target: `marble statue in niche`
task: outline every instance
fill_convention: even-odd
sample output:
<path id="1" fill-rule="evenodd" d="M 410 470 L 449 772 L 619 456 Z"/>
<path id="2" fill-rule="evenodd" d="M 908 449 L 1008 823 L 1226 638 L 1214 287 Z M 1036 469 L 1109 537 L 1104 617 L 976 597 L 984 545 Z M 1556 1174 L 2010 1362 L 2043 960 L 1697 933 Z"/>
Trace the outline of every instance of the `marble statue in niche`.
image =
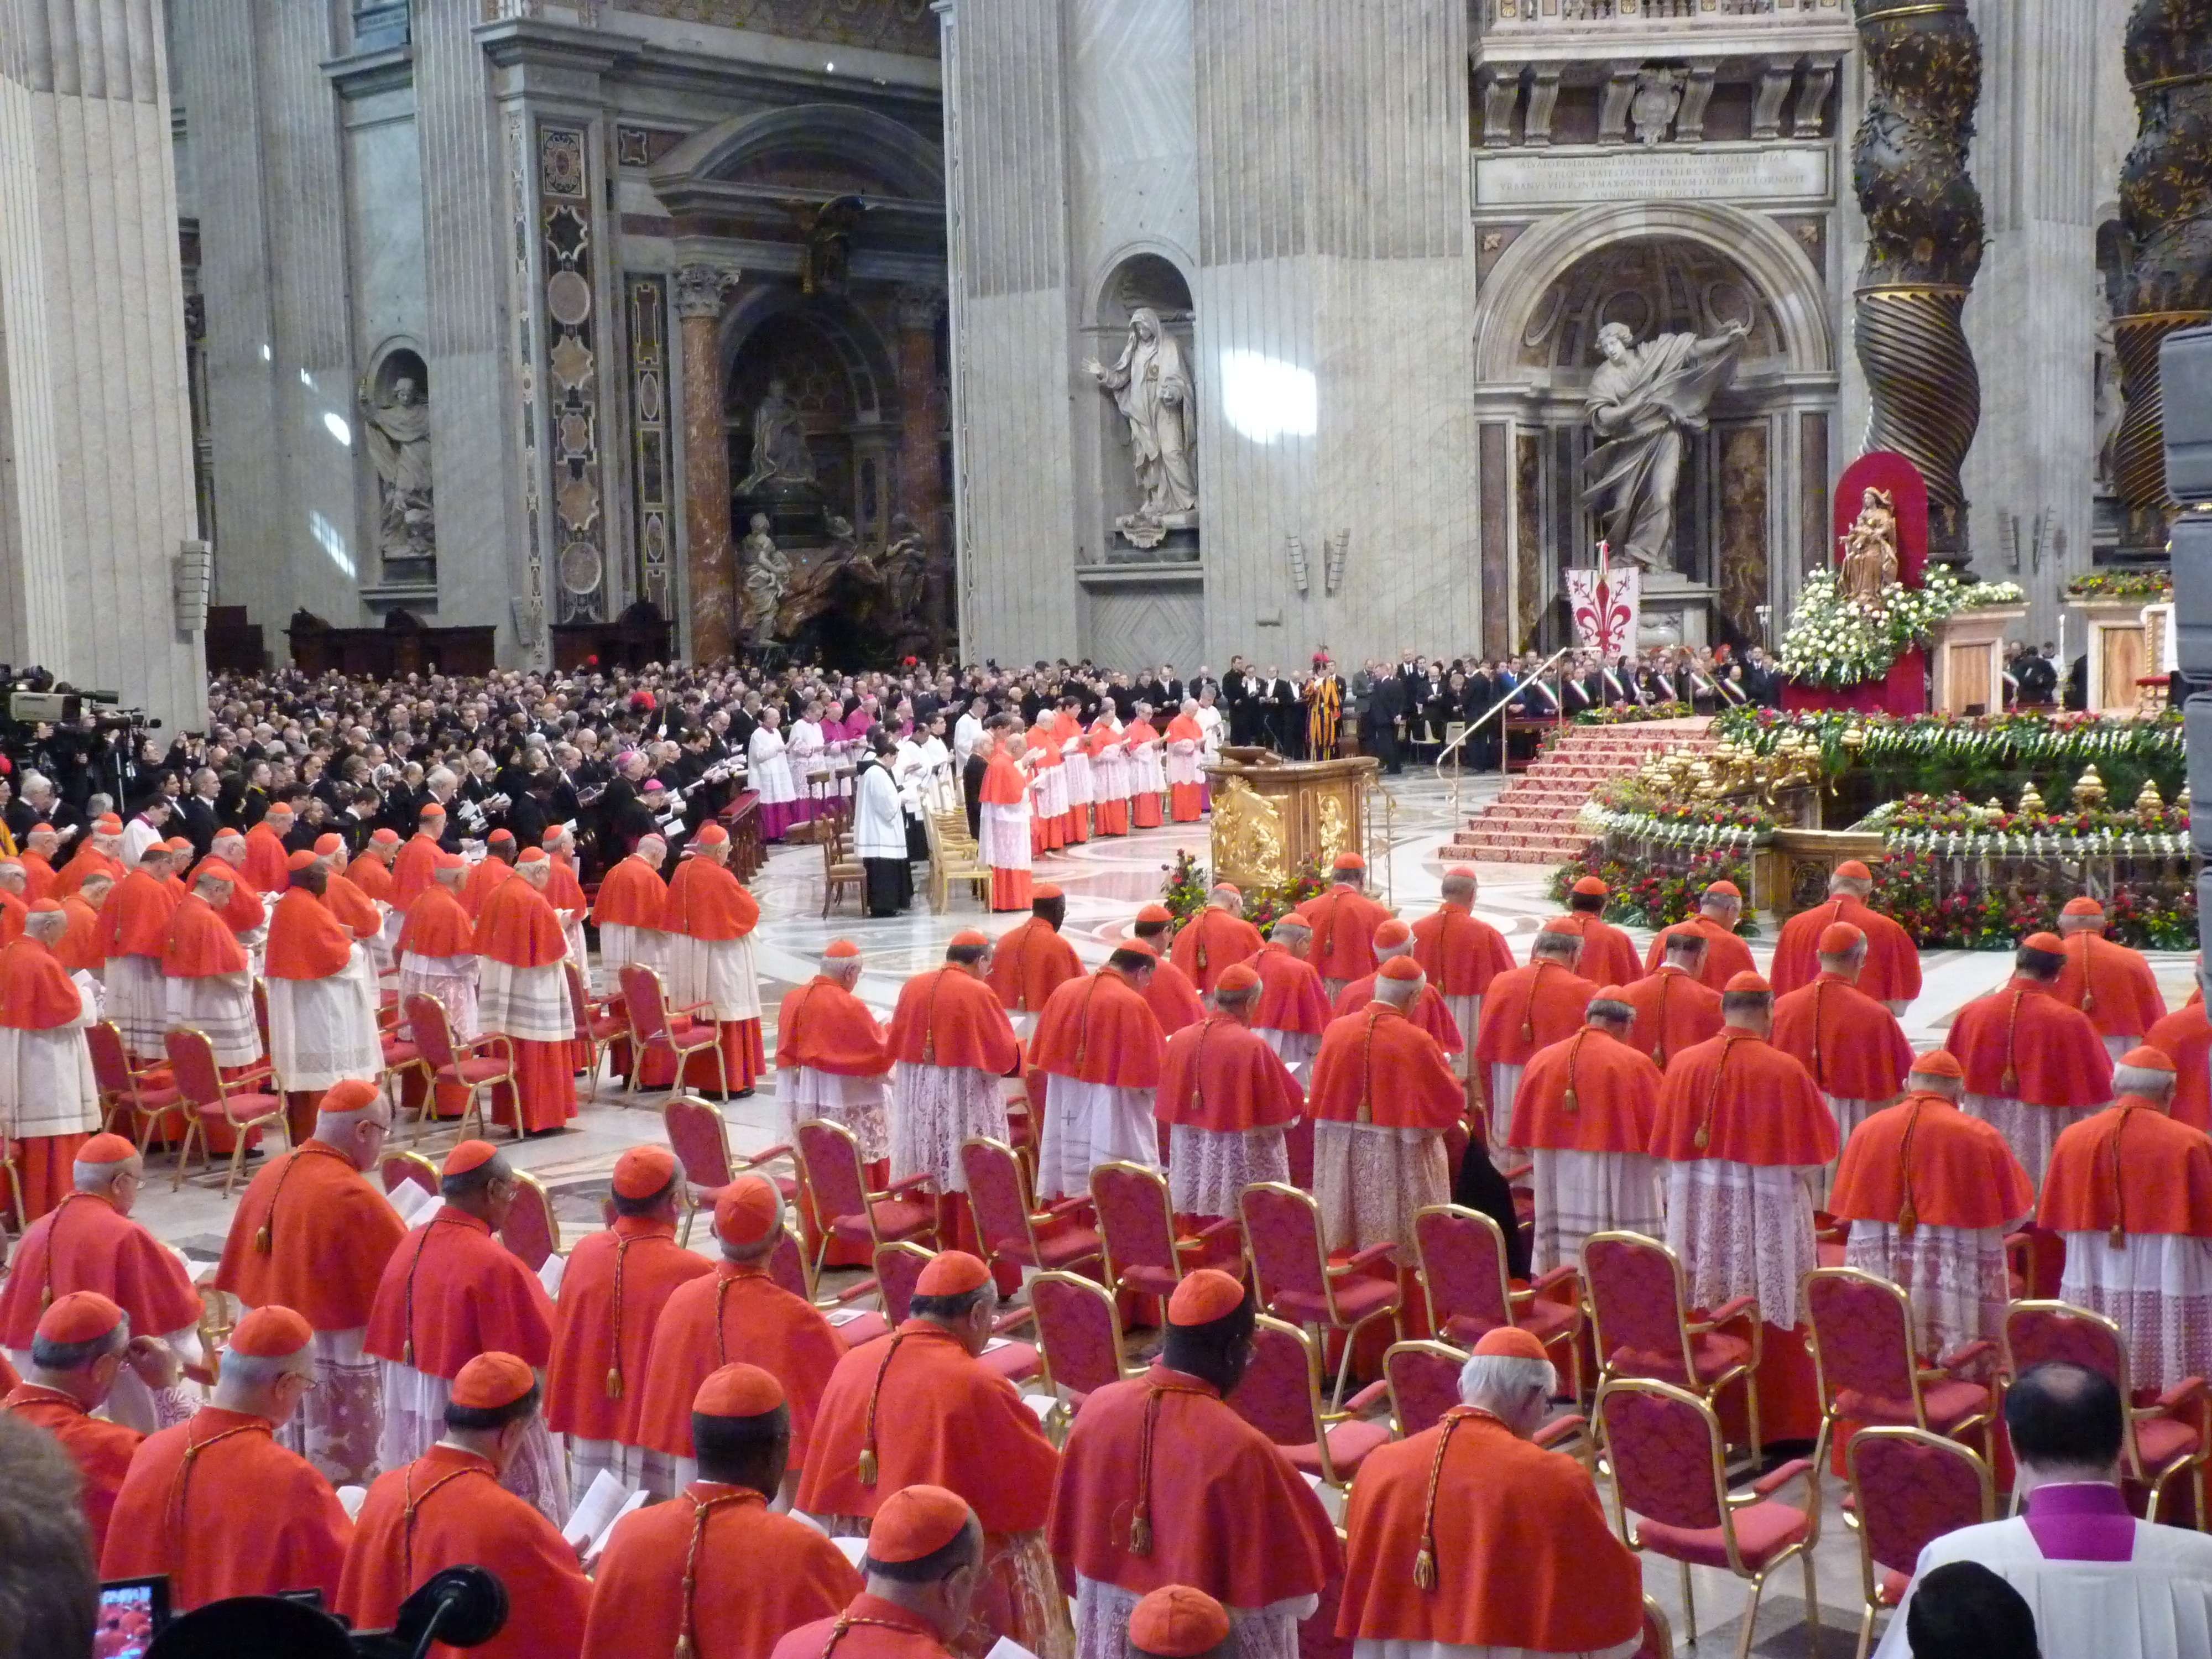
<path id="1" fill-rule="evenodd" d="M 1860 602 L 1875 616 L 1883 613 L 1883 589 L 1899 580 L 1900 565 L 1893 498 L 1890 492 L 1869 487 L 1863 493 L 1862 508 L 1842 539 L 1838 588 L 1842 598 Z"/>
<path id="2" fill-rule="evenodd" d="M 743 634 L 756 640 L 771 639 L 781 602 L 790 585 L 792 568 L 789 558 L 778 549 L 770 534 L 769 516 L 757 513 L 750 517 L 749 532 L 741 543 L 744 592 L 740 628 Z"/>
<path id="3" fill-rule="evenodd" d="M 1688 434 L 1705 429 L 1707 407 L 1732 377 L 1749 330 L 1742 322 L 1729 322 L 1718 335 L 1702 337 L 1687 332 L 1662 334 L 1638 346 L 1629 328 L 1615 321 L 1600 329 L 1597 342 L 1607 361 L 1595 371 L 1585 404 L 1586 416 L 1601 441 L 1589 457 L 1583 504 L 1600 509 L 1606 537 L 1615 557 L 1626 555 L 1648 571 L 1670 568 L 1675 494 Z"/>
<path id="4" fill-rule="evenodd" d="M 788 396 L 786 383 L 780 378 L 772 380 L 752 418 L 752 463 L 750 473 L 737 487 L 738 494 L 747 494 L 771 484 L 794 485 L 812 484 L 816 477 L 802 416 Z"/>
<path id="5" fill-rule="evenodd" d="M 378 481 L 380 550 L 386 560 L 430 560 L 436 555 L 428 410 L 421 380 L 404 370 L 393 377 L 388 398 L 377 400 L 365 383 L 356 394 L 368 456 Z"/>
<path id="6" fill-rule="evenodd" d="M 1136 481 L 1144 500 L 1136 513 L 1117 516 L 1115 525 L 1134 546 L 1156 547 L 1169 530 L 1196 527 L 1197 501 L 1192 453 L 1192 383 L 1180 344 L 1165 331 L 1154 308 L 1141 306 L 1133 311 L 1123 351 L 1111 368 L 1091 358 L 1083 367 L 1115 404 L 1128 425 Z"/>

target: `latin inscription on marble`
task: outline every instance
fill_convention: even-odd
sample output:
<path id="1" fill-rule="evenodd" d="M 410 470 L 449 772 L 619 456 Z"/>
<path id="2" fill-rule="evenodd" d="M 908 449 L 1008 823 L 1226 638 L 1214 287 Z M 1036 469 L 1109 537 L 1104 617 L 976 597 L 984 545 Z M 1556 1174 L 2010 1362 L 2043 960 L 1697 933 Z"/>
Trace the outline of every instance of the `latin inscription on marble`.
<path id="1" fill-rule="evenodd" d="M 1733 150 L 1649 149 L 1561 151 L 1541 155 L 1475 155 L 1473 179 L 1474 203 L 1476 208 L 1601 203 L 1638 199 L 1826 198 L 1830 192 L 1828 155 L 1825 148 L 1807 145 Z"/>

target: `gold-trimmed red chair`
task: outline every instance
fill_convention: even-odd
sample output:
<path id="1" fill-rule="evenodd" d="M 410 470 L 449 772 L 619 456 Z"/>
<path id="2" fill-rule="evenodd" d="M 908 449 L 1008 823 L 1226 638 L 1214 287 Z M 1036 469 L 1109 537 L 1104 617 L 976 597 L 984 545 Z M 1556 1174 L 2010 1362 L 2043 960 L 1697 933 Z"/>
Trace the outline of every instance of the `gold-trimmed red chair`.
<path id="1" fill-rule="evenodd" d="M 1911 1425 L 1882 1425 L 1856 1431 L 1844 1453 L 1850 1497 L 1844 1520 L 1857 1538 L 1863 1601 L 1856 1659 L 1866 1659 L 1878 1613 L 1899 1605 L 1924 1546 L 1943 1534 L 1997 1519 L 1994 1480 L 1989 1462 L 1954 1438 Z"/>
<path id="2" fill-rule="evenodd" d="M 1847 1267 L 1813 1269 L 1803 1279 L 1810 1336 L 1822 1414 L 1814 1460 L 1823 1467 L 1838 1422 L 1847 1421 L 1863 1426 L 1908 1426 L 1956 1438 L 1978 1430 L 1983 1456 L 1993 1456 L 1992 1434 L 1999 1404 L 1993 1386 L 1958 1375 L 1961 1369 L 1996 1352 L 1996 1344 L 1979 1340 L 1966 1344 L 1933 1365 L 1923 1365 L 1914 1350 L 1915 1318 L 1910 1296 L 1894 1283 Z"/>
<path id="3" fill-rule="evenodd" d="M 578 964 L 572 959 L 563 963 L 577 1042 L 586 1046 L 589 1057 L 586 1081 L 588 1092 L 596 1096 L 600 1069 L 609 1046 L 629 1035 L 629 1024 L 620 994 L 606 999 L 592 999 Z"/>
<path id="4" fill-rule="evenodd" d="M 1124 1160 L 1113 1160 L 1093 1166 L 1088 1185 L 1101 1239 L 1107 1283 L 1117 1292 L 1157 1297 L 1169 1297 L 1182 1277 L 1199 1267 L 1214 1266 L 1241 1274 L 1243 1265 L 1240 1224 L 1232 1218 L 1219 1218 L 1188 1237 L 1178 1235 L 1166 1179 L 1152 1167 Z"/>
<path id="5" fill-rule="evenodd" d="M 1731 1492 L 1725 1467 L 1723 1431 L 1710 1401 L 1669 1382 L 1617 1375 L 1601 1383 L 1593 1411 L 1601 1471 L 1611 1474 L 1615 1522 L 1624 1544 L 1677 1561 L 1680 1574 L 1687 1645 L 1696 1645 L 1697 1630 L 1690 1566 L 1699 1565 L 1731 1572 L 1753 1585 L 1737 1647 L 1737 1659 L 1747 1659 L 1753 1643 L 1759 1602 L 1768 1577 L 1794 1556 L 1803 1569 L 1807 1625 L 1818 1632 L 1819 1607 L 1814 1554 L 1819 1538 L 1820 1474 L 1811 1459 L 1795 1459 L 1752 1482 L 1746 1492 Z M 1807 1495 L 1802 1509 L 1783 1503 L 1774 1494 L 1801 1478 Z"/>
<path id="6" fill-rule="evenodd" d="M 801 1184 L 820 1220 L 821 1235 L 809 1273 L 810 1281 L 817 1279 L 832 1239 L 867 1248 L 872 1257 L 886 1244 L 912 1240 L 936 1246 L 938 1206 L 928 1190 L 933 1177 L 925 1172 L 891 1183 L 880 1192 L 868 1189 L 856 1138 L 847 1127 L 827 1119 L 810 1119 L 795 1126 L 793 1151 Z"/>
<path id="7" fill-rule="evenodd" d="M 221 1120 L 232 1133 L 233 1143 L 222 1191 L 226 1200 L 231 1195 L 243 1164 L 247 1142 L 254 1130 L 271 1127 L 289 1149 L 284 1096 L 272 1089 L 256 1090 L 250 1085 L 272 1082 L 272 1064 L 265 1060 L 226 1079 L 209 1038 L 199 1031 L 173 1027 L 164 1033 L 165 1051 L 188 1120 L 173 1181 L 173 1190 L 182 1187 L 195 1141 L 201 1146 L 204 1164 L 211 1160 L 206 1128 L 209 1122 Z"/>
<path id="8" fill-rule="evenodd" d="M 1754 1297 L 1734 1297 L 1702 1321 L 1691 1320 L 1686 1273 L 1672 1249 L 1644 1235 L 1609 1230 L 1588 1236 L 1581 1253 L 1582 1275 L 1589 1310 L 1595 1352 L 1600 1364 L 1600 1385 L 1615 1378 L 1643 1378 L 1676 1383 L 1710 1403 L 1731 1384 L 1741 1383 L 1747 1413 L 1749 1446 L 1755 1457 L 1761 1442 L 1755 1380 L 1761 1349 L 1759 1311 Z"/>
<path id="9" fill-rule="evenodd" d="M 2100 1372 L 2115 1383 L 2124 1404 L 2123 1468 L 2126 1479 L 2148 1492 L 2145 1519 L 2156 1522 L 2166 1489 L 2176 1479 L 2187 1476 L 2199 1527 L 2205 1518 L 2205 1461 L 2212 1452 L 2212 1397 L 2203 1377 L 2191 1376 L 2165 1390 L 2149 1405 L 2136 1405 L 2124 1337 L 2117 1322 L 2101 1314 L 2054 1300 L 2027 1299 L 2008 1304 L 2002 1330 L 2005 1376 L 2013 1379 L 2037 1364 L 2063 1361 Z"/>
<path id="10" fill-rule="evenodd" d="M 1103 1249 L 1098 1231 L 1082 1218 L 1092 1207 L 1088 1194 L 1066 1197 L 1039 1208 L 1034 1200 L 1028 1170 L 1011 1146 L 993 1138 L 975 1137 L 963 1141 L 959 1150 L 961 1167 L 979 1240 L 988 1263 L 1006 1262 L 1024 1270 L 1069 1271 L 1085 1263 L 1101 1263 Z"/>
<path id="11" fill-rule="evenodd" d="M 534 1273 L 541 1271 L 548 1259 L 561 1253 L 561 1228 L 547 1189 L 537 1177 L 526 1171 L 514 1171 L 516 1190 L 499 1235 L 507 1249 Z"/>
<path id="12" fill-rule="evenodd" d="M 878 1249 L 874 1258 L 877 1272 L 874 1282 L 880 1291 L 884 1316 L 892 1330 L 908 1319 L 918 1277 L 937 1252 L 909 1241 Z M 993 1334 L 979 1359 L 982 1364 L 1016 1383 L 1037 1376 L 1043 1364 L 1037 1346 L 1010 1337 L 1006 1334 L 1032 1323 L 1035 1316 L 1030 1306 L 1000 1310 L 994 1320 Z M 859 1339 L 848 1338 L 849 1344 L 857 1346 Z"/>
<path id="13" fill-rule="evenodd" d="M 1409 1437 L 1437 1425 L 1449 1410 L 1460 1404 L 1458 1385 L 1460 1374 L 1469 1356 L 1465 1351 L 1434 1340 L 1407 1340 L 1393 1344 L 1383 1354 L 1382 1371 L 1391 1407 L 1391 1416 L 1399 1438 Z"/>
<path id="14" fill-rule="evenodd" d="M 1297 1468 L 1340 1491 L 1348 1487 L 1366 1456 L 1393 1437 L 1390 1425 L 1356 1415 L 1387 1398 L 1388 1384 L 1380 1381 L 1362 1390 L 1344 1412 L 1325 1412 L 1321 1401 L 1322 1364 L 1318 1346 L 1304 1330 L 1285 1321 L 1263 1315 L 1256 1320 L 1249 1359 L 1239 1385 L 1224 1398 L 1230 1407 L 1277 1444 Z"/>
<path id="15" fill-rule="evenodd" d="M 1330 1263 L 1324 1246 L 1317 1205 L 1311 1194 L 1280 1182 L 1248 1184 L 1240 1195 L 1240 1213 L 1255 1282 L 1262 1310 L 1310 1334 L 1322 1346 L 1334 1334 L 1342 1344 L 1330 1410 L 1341 1408 L 1358 1334 L 1368 1324 L 1388 1318 L 1395 1340 L 1402 1338 L 1402 1293 L 1396 1273 L 1380 1278 L 1367 1270 L 1391 1263 L 1396 1248 L 1388 1242 L 1371 1245 L 1340 1263 Z"/>
<path id="16" fill-rule="evenodd" d="M 485 1091 L 503 1085 L 519 1087 L 514 1042 L 502 1033 L 487 1033 L 464 1045 L 456 1040 L 443 1001 L 433 994 L 416 991 L 403 999 L 403 1013 L 408 1033 L 430 1072 L 431 1085 L 425 1095 L 423 1122 L 430 1121 L 438 1083 L 449 1084 L 467 1090 L 466 1104 L 455 1121 L 459 1139 L 468 1139 L 472 1121 L 477 1138 L 489 1139 L 489 1129 L 483 1103 Z M 518 1139 L 522 1134 L 519 1118 L 514 1132 Z"/>
<path id="17" fill-rule="evenodd" d="M 672 1010 L 658 972 L 647 964 L 624 963 L 618 970 L 618 980 L 631 1046 L 631 1069 L 620 1103 L 627 1107 L 635 1099 L 647 1054 L 660 1053 L 671 1055 L 675 1069 L 672 1092 L 681 1092 L 689 1060 L 693 1054 L 712 1051 L 714 1055 L 720 1094 L 726 1098 L 730 1093 L 727 1063 L 720 1046 L 719 1025 L 711 1019 L 694 1024 L 689 1017 L 712 1007 L 704 1002 Z"/>
<path id="18" fill-rule="evenodd" d="M 732 1152 L 727 1124 L 719 1107 L 697 1097 L 678 1092 L 663 1103 L 662 1116 L 668 1143 L 682 1167 L 684 1181 L 681 1241 L 688 1245 L 696 1212 L 712 1209 L 722 1191 L 741 1174 L 757 1173 L 774 1182 L 787 1205 L 798 1195 L 798 1176 L 762 1167 L 793 1155 L 790 1144 L 778 1143 L 748 1157 Z"/>
<path id="19" fill-rule="evenodd" d="M 86 1028 L 86 1039 L 100 1100 L 102 1129 L 113 1130 L 118 1112 L 128 1113 L 129 1127 L 142 1157 L 163 1116 L 181 1106 L 182 1096 L 166 1062 L 133 1066 L 117 1025 L 104 1019 Z"/>
<path id="20" fill-rule="evenodd" d="M 1067 1396 L 1059 1401 L 1047 1424 L 1048 1431 L 1072 1420 L 1092 1392 L 1144 1370 L 1125 1364 L 1122 1329 L 1114 1293 L 1093 1280 L 1074 1273 L 1050 1271 L 1036 1274 L 1028 1285 L 1030 1304 L 1036 1316 L 1037 1341 L 1043 1358 L 1042 1380 L 1048 1390 Z"/>
<path id="21" fill-rule="evenodd" d="M 389 1195 L 403 1184 L 412 1183 L 431 1197 L 441 1196 L 441 1180 L 438 1166 L 420 1153 L 392 1148 L 384 1153 L 378 1166 L 382 1189 Z"/>
<path id="22" fill-rule="evenodd" d="M 1554 1269 L 1521 1291 L 1511 1288 L 1506 1238 L 1494 1217 L 1451 1203 L 1422 1207 L 1414 1218 L 1414 1245 L 1430 1314 L 1430 1328 L 1446 1340 L 1469 1349 L 1488 1331 L 1510 1324 L 1537 1336 L 1569 1384 L 1571 1395 L 1579 1404 L 1582 1398 L 1580 1337 L 1582 1324 L 1577 1267 L 1568 1264 Z M 1563 1289 L 1568 1293 L 1563 1301 L 1553 1294 Z"/>

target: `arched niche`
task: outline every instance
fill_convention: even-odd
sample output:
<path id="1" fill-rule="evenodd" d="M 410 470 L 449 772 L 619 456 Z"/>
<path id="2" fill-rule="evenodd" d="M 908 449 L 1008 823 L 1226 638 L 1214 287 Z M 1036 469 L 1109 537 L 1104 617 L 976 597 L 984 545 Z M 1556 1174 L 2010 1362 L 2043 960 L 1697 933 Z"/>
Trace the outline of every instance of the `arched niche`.
<path id="1" fill-rule="evenodd" d="M 1176 258 L 1158 247 L 1122 249 L 1096 285 L 1085 354 L 1111 368 L 1127 345 L 1131 320 L 1139 309 L 1148 310 L 1158 318 L 1164 331 L 1177 342 L 1194 380 L 1202 371 L 1196 348 L 1194 309 L 1189 282 Z M 1109 398 L 1089 387 L 1097 428 L 1098 535 L 1109 559 L 1149 552 L 1117 544 L 1113 521 L 1143 504 L 1133 469 L 1129 429 Z M 1187 439 L 1195 467 L 1198 397 L 1194 395 L 1186 422 Z M 1195 544 L 1178 550 L 1195 557 Z M 1160 550 L 1151 550 L 1150 556 L 1164 556 Z"/>
<path id="2" fill-rule="evenodd" d="M 665 201 L 688 184 L 704 182 L 806 183 L 820 186 L 826 181 L 875 194 L 942 203 L 946 186 L 941 149 L 926 136 L 876 111 L 849 104 L 809 103 L 735 117 L 693 135 L 667 152 L 651 169 L 652 182 Z"/>

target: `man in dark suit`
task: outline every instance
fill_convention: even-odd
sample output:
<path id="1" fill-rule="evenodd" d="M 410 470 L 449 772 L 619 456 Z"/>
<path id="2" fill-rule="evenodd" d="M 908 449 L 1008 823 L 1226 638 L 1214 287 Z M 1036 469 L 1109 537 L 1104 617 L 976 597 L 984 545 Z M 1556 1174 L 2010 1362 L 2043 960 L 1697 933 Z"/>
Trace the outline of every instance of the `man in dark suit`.
<path id="1" fill-rule="evenodd" d="M 192 842 L 197 857 L 206 857 L 221 820 L 217 805 L 222 787 L 220 777 L 210 769 L 204 767 L 193 773 L 191 791 L 178 802 L 184 835 Z"/>
<path id="2" fill-rule="evenodd" d="M 1244 660 L 1240 654 L 1231 657 L 1228 671 L 1222 676 L 1220 701 L 1225 707 L 1230 743 L 1238 745 L 1249 744 L 1250 740 L 1251 713 L 1248 703 L 1247 672 Z"/>
<path id="3" fill-rule="evenodd" d="M 1386 775 L 1400 775 L 1403 770 L 1399 722 L 1407 717 L 1413 695 L 1410 658 L 1399 669 L 1377 677 L 1372 692 L 1370 715 L 1375 755 Z"/>

